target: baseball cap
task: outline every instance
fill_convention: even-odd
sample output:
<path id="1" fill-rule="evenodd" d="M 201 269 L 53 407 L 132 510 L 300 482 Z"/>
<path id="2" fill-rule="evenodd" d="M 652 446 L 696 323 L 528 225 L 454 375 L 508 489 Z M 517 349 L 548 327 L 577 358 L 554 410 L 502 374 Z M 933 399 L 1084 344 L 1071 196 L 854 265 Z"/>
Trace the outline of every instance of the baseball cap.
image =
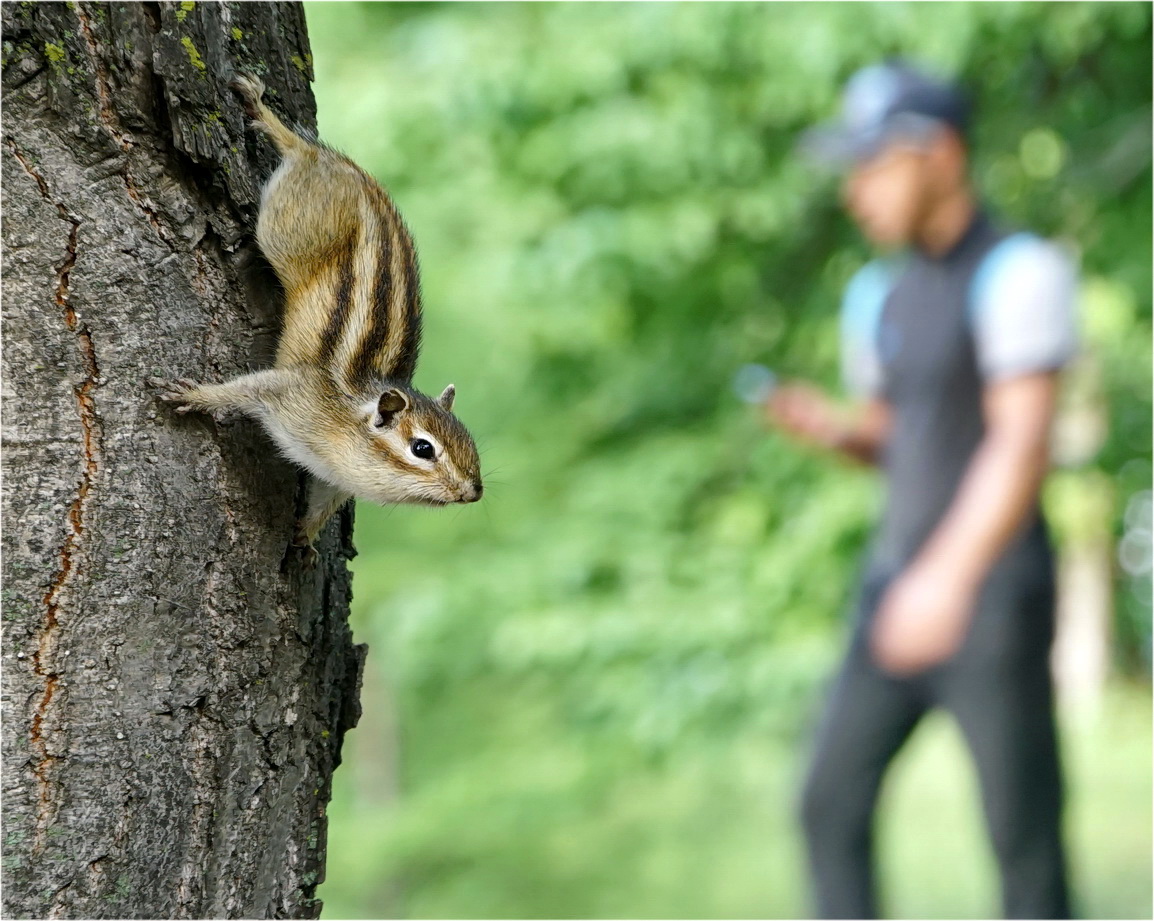
<path id="1" fill-rule="evenodd" d="M 916 142 L 925 141 L 943 126 L 949 126 L 964 136 L 968 127 L 970 104 L 959 85 L 933 77 L 902 61 L 889 61 L 858 70 L 848 81 L 843 92 L 841 119 L 811 129 L 803 134 L 799 145 L 802 152 L 820 163 L 843 167 L 871 157 L 896 140 Z"/>

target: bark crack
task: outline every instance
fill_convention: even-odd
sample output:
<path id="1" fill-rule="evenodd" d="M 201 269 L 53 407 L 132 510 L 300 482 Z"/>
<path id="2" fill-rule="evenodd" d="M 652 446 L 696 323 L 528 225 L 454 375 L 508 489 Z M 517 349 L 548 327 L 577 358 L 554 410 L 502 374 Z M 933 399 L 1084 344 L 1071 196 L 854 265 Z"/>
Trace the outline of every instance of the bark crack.
<path id="1" fill-rule="evenodd" d="M 61 786 L 56 776 L 61 758 L 51 748 L 45 723 L 58 707 L 64 690 L 55 654 L 59 645 L 61 596 L 76 570 L 78 549 L 84 535 L 86 507 L 99 467 L 102 434 L 93 396 L 100 375 L 90 330 L 80 322 L 70 302 L 70 278 L 76 259 L 80 219 L 52 197 L 46 181 L 31 166 L 28 160 L 9 138 L 5 144 L 23 169 L 36 183 L 44 199 L 56 208 L 60 216 L 69 226 L 65 257 L 57 270 L 54 297 L 69 331 L 76 334 L 85 374 L 83 380 L 74 388 L 80 417 L 84 462 L 77 492 L 68 510 L 68 532 L 61 547 L 56 571 L 43 598 L 44 616 L 32 661 L 34 673 L 43 680 L 43 689 L 35 703 L 29 729 L 29 741 L 33 757 L 32 766 L 38 789 L 34 844 L 34 853 L 43 851 L 49 827 L 54 821 L 60 805 Z"/>
<path id="2" fill-rule="evenodd" d="M 207 702 L 203 700 L 194 707 L 195 713 L 188 744 L 193 748 L 192 763 L 187 767 L 192 786 L 192 808 L 188 823 L 187 848 L 180 872 L 176 896 L 184 916 L 195 917 L 197 906 L 205 898 L 206 884 L 205 865 L 212 853 L 216 812 L 216 796 L 215 758 L 211 748 L 211 735 L 203 726 L 204 721 L 215 722 L 206 710 Z"/>
<path id="3" fill-rule="evenodd" d="M 99 118 L 108 134 L 121 149 L 124 156 L 123 168 L 120 172 L 129 198 L 136 207 L 145 217 L 160 239 L 174 251 L 178 248 L 172 234 L 161 222 L 157 212 L 150 201 L 142 195 L 130 167 L 130 154 L 136 145 L 131 136 L 122 130 L 119 118 L 113 105 L 107 65 L 101 55 L 92 27 L 91 20 L 80 3 L 76 3 L 74 7 L 87 47 L 94 75 Z"/>
<path id="4" fill-rule="evenodd" d="M 5 92 L 11 93 L 23 87 L 35 79 L 49 70 L 48 64 L 37 68 L 22 78 L 14 82 L 5 88 Z"/>

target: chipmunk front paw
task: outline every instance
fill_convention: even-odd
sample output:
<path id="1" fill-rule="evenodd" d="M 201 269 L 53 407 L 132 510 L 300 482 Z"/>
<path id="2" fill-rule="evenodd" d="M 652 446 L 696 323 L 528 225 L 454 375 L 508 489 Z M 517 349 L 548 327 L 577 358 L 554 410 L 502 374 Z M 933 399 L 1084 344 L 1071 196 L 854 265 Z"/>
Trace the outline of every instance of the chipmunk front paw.
<path id="1" fill-rule="evenodd" d="M 159 397 L 162 401 L 172 404 L 175 412 L 183 415 L 192 412 L 204 413 L 211 416 L 213 420 L 219 424 L 231 423 L 238 415 L 231 407 L 221 405 L 219 400 L 213 400 L 204 388 L 211 388 L 215 385 L 204 385 L 187 378 L 169 379 L 154 377 L 147 380 L 149 384 L 160 391 Z"/>
<path id="2" fill-rule="evenodd" d="M 172 380 L 156 377 L 148 378 L 148 384 L 160 391 L 159 397 L 162 401 L 174 404 L 173 408 L 175 412 L 182 414 L 201 409 L 193 393 L 200 385 L 195 381 L 185 378 Z"/>

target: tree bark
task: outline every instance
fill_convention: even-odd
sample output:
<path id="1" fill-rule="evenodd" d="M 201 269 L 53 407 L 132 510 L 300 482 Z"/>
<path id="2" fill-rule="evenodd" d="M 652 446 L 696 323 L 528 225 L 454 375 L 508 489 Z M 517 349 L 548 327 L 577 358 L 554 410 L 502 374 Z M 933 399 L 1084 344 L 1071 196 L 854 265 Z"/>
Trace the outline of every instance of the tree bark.
<path id="1" fill-rule="evenodd" d="M 253 424 L 174 415 L 144 383 L 151 375 L 221 380 L 272 362 L 278 299 L 251 237 L 261 182 L 276 162 L 269 145 L 246 128 L 240 104 L 226 86 L 234 70 L 255 72 L 269 84 L 269 103 L 290 120 L 312 126 L 311 64 L 302 8 L 296 3 L 7 3 L 3 4 L 4 182 L 3 893 L 6 917 L 102 918 L 317 917 L 325 851 L 325 810 L 344 732 L 356 723 L 364 646 L 353 645 L 347 624 L 352 513 L 347 507 L 322 536 L 317 568 L 309 572 L 287 548 L 303 480 Z"/>

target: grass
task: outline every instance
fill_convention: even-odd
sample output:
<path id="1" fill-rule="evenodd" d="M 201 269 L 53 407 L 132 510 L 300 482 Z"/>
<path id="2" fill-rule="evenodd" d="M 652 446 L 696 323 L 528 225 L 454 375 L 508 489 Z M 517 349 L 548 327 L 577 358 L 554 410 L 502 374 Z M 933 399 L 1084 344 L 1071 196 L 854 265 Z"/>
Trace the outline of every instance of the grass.
<path id="1" fill-rule="evenodd" d="M 558 739 L 542 734 L 539 755 L 511 754 L 504 780 L 491 752 L 484 763 L 463 751 L 452 783 L 430 784 L 394 799 L 382 791 L 380 724 L 371 719 L 349 735 L 347 764 L 338 771 L 330 815 L 328 880 L 321 888 L 326 918 L 435 917 L 804 917 L 809 912 L 803 865 L 792 807 L 801 754 L 767 738 L 742 738 L 727 749 L 612 778 L 594 805 L 575 806 L 564 781 L 551 784 L 541 779 L 559 764 Z M 1069 794 L 1067 832 L 1078 915 L 1087 918 L 1151 917 L 1151 701 L 1147 687 L 1112 686 L 1097 712 L 1063 710 L 1061 723 Z M 884 794 L 879 847 L 883 897 L 892 918 L 997 918 L 999 913 L 994 866 L 981 824 L 974 779 L 955 729 L 943 716 L 928 719 L 894 766 Z M 368 715 L 383 702 L 370 687 L 363 702 Z"/>
<path id="2" fill-rule="evenodd" d="M 1063 751 L 1068 792 L 1066 828 L 1076 915 L 1086 918 L 1142 918 L 1151 916 L 1151 701 L 1148 687 L 1113 686 L 1096 711 L 1067 706 L 1062 709 Z M 880 830 L 887 904 L 895 918 L 1000 918 L 995 867 L 982 825 L 975 778 L 956 729 L 947 719 L 936 715 L 923 726 L 909 749 L 895 765 L 883 804 L 885 822 Z"/>

